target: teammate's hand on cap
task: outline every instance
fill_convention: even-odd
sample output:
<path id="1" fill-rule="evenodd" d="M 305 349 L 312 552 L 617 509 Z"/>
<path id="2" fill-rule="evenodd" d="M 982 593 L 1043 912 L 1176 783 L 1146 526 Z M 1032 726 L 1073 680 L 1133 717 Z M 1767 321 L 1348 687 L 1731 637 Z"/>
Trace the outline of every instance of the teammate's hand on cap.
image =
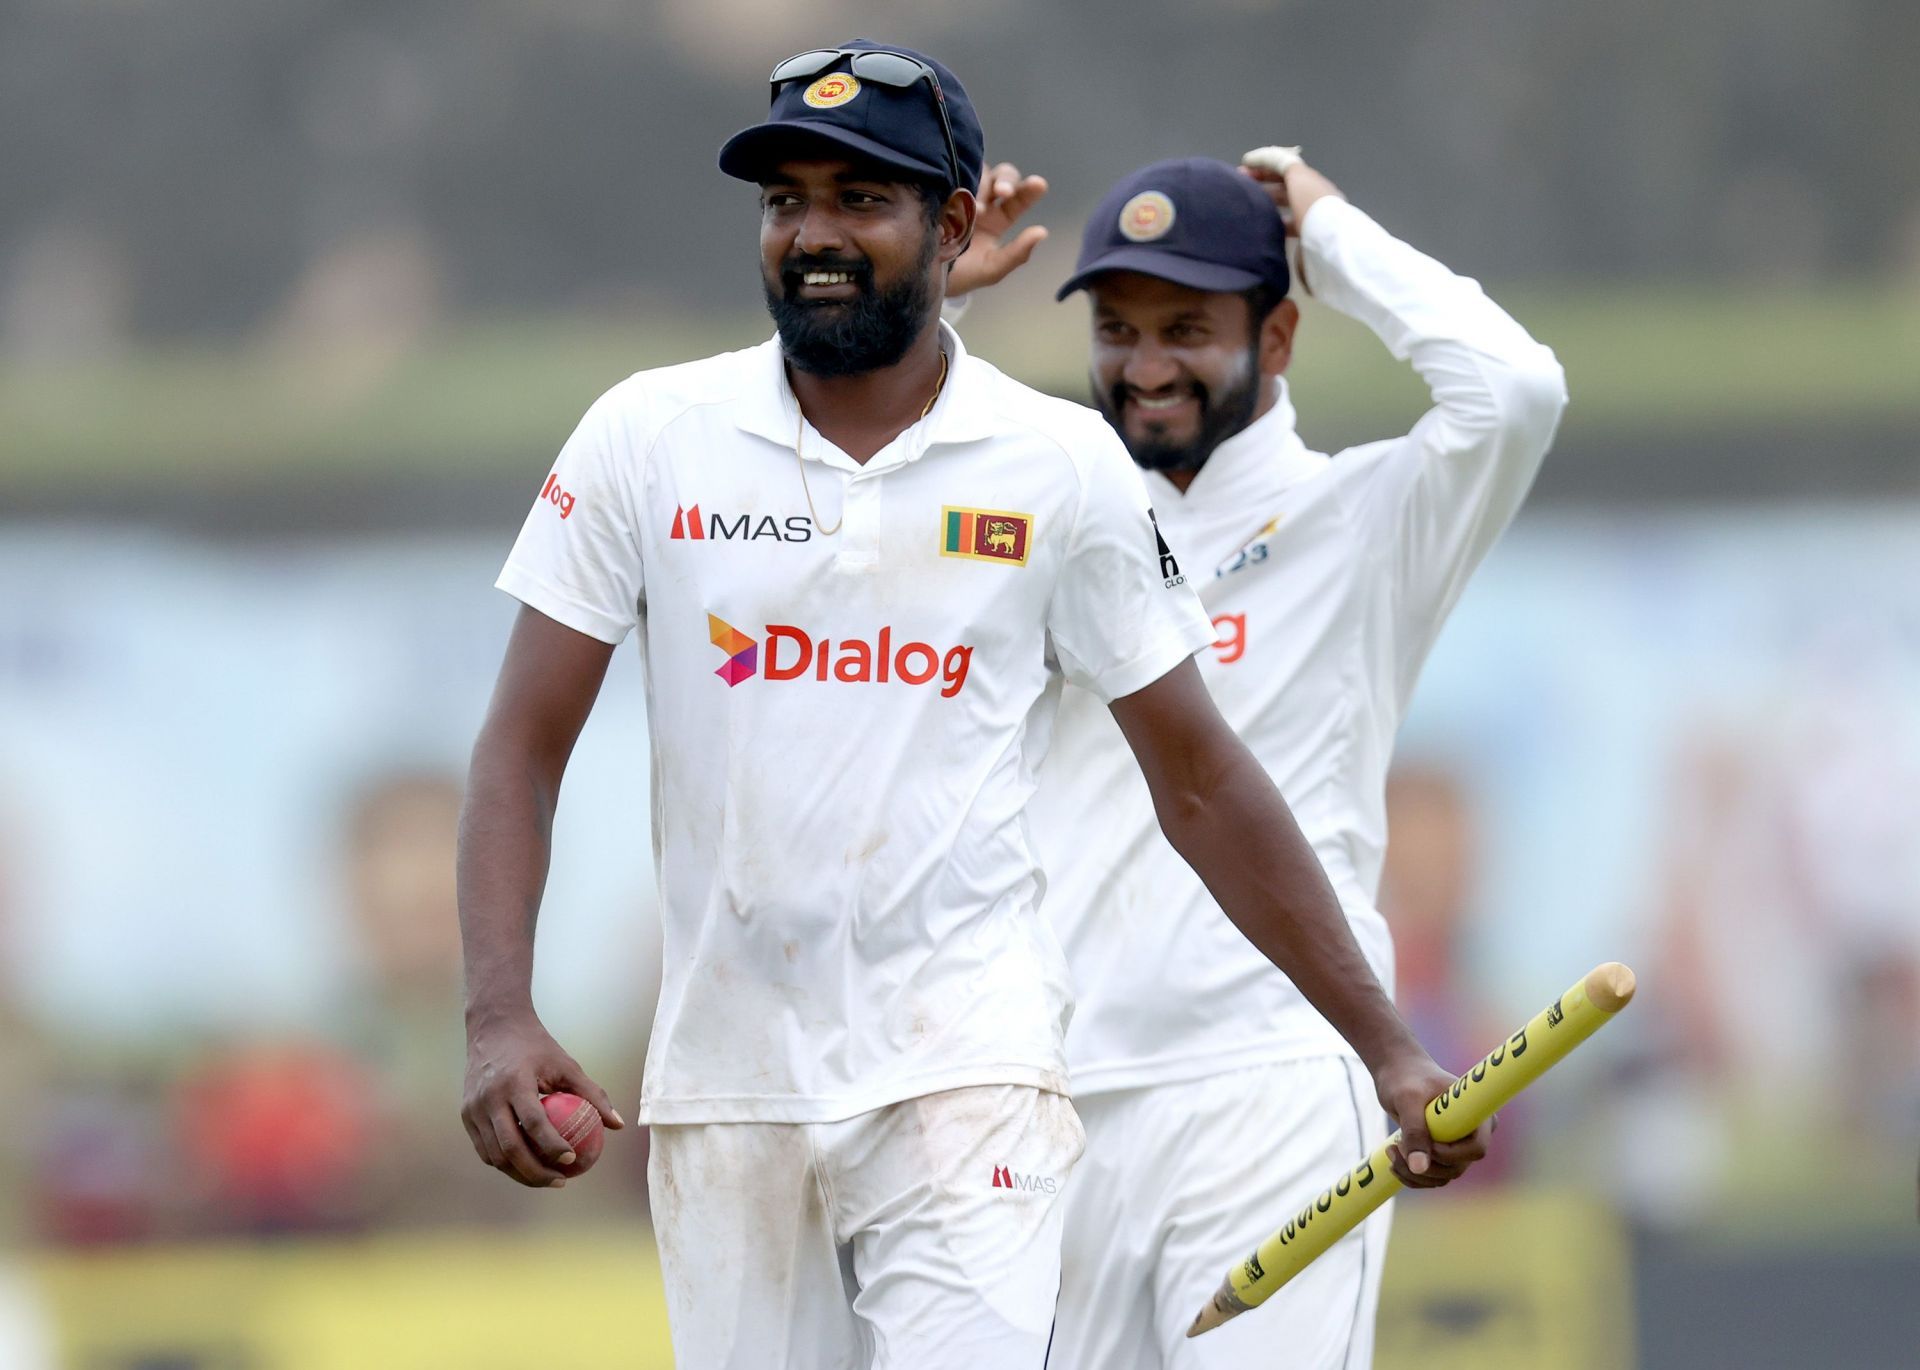
<path id="1" fill-rule="evenodd" d="M 566 1178 L 554 1167 L 573 1163 L 574 1152 L 551 1123 L 540 1100 L 543 1094 L 565 1091 L 587 1099 L 599 1111 L 605 1128 L 618 1129 L 625 1125 L 606 1094 L 545 1030 L 531 1010 L 470 1028 L 462 1121 L 480 1159 L 528 1187 L 562 1188 Z"/>
<path id="2" fill-rule="evenodd" d="M 948 276 L 947 299 L 956 299 L 976 289 L 996 284 L 1024 264 L 1049 233 L 1044 226 L 1030 225 L 1009 240 L 1008 235 L 1018 220 L 1048 192 L 1048 181 L 1037 175 L 1023 175 L 1014 164 L 1003 162 L 989 168 L 983 175 L 978 197 L 978 213 L 972 240 Z"/>
<path id="3" fill-rule="evenodd" d="M 1303 160 L 1299 146 L 1268 145 L 1244 153 L 1238 171 L 1260 185 L 1274 204 L 1290 238 L 1298 239 L 1306 212 L 1317 200 L 1330 196 L 1344 198 L 1336 185 Z M 1313 293 L 1303 255 L 1290 246 L 1288 253 L 1296 285 L 1307 294 Z"/>
<path id="4" fill-rule="evenodd" d="M 1239 171 L 1261 185 L 1280 213 L 1290 236 L 1298 236 L 1304 215 L 1315 201 L 1328 196 L 1344 198 L 1336 185 L 1300 158 L 1300 148 L 1275 145 L 1252 150 L 1243 155 Z"/>
<path id="5" fill-rule="evenodd" d="M 1422 1052 L 1414 1058 L 1380 1071 L 1375 1077 L 1379 1101 L 1401 1129 L 1401 1144 L 1388 1148 L 1391 1165 L 1397 1177 L 1409 1188 L 1438 1188 L 1465 1173 L 1468 1166 L 1486 1156 L 1488 1128 L 1479 1129 L 1457 1142 L 1436 1142 L 1429 1133 L 1426 1118 L 1426 1104 L 1452 1086 L 1455 1077 Z"/>

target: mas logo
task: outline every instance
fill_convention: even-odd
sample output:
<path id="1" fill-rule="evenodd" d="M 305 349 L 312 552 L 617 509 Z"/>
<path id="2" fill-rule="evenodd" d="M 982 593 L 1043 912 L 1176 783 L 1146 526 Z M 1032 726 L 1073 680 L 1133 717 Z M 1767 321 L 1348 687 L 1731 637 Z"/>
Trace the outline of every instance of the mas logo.
<path id="1" fill-rule="evenodd" d="M 787 542 L 808 542 L 812 536 L 811 520 L 800 514 L 777 520 L 774 516 L 743 513 L 731 517 L 718 513 L 710 513 L 704 517 L 698 503 L 691 506 L 676 506 L 668 536 L 670 540 L 715 541 L 732 541 L 772 539 Z"/>
<path id="2" fill-rule="evenodd" d="M 1012 1172 L 1009 1167 L 994 1165 L 992 1169 L 992 1187 L 1052 1195 L 1058 1193 L 1059 1183 L 1058 1178 Z"/>
<path id="3" fill-rule="evenodd" d="M 945 556 L 1007 563 L 1024 566 L 1029 557 L 1033 517 L 1024 513 L 943 506 L 941 554 Z"/>
<path id="4" fill-rule="evenodd" d="M 861 87 L 857 79 L 848 73 L 833 73 L 822 77 L 811 84 L 803 94 L 803 100 L 810 107 L 822 109 L 833 108 L 845 104 L 858 94 Z"/>
<path id="5" fill-rule="evenodd" d="M 1159 239 L 1172 229 L 1176 216 L 1176 209 L 1169 197 L 1158 191 L 1145 191 L 1129 199 L 1120 212 L 1118 226 L 1124 236 L 1133 242 L 1147 242 Z"/>

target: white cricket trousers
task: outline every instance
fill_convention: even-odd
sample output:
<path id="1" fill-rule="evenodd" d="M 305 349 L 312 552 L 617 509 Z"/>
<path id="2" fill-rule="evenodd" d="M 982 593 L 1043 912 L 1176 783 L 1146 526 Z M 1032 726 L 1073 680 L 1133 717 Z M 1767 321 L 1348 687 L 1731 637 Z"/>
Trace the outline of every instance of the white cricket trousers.
<path id="1" fill-rule="evenodd" d="M 654 1125 L 648 1182 L 677 1366 L 692 1370 L 1042 1370 L 1047 1362 L 1059 1282 L 1063 1202 L 1086 1139 L 1072 1105 L 1064 1096 L 1009 1085 L 966 1088 L 922 1096 L 835 1123 Z"/>
<path id="2" fill-rule="evenodd" d="M 1188 1341 L 1185 1331 L 1233 1264 L 1381 1141 L 1388 1129 L 1367 1074 L 1352 1057 L 1327 1056 L 1242 1069 L 1191 1081 L 1084 1096 L 1076 1102 L 1089 1142 L 1067 1198 L 1062 1287 L 1051 1370 L 1365 1370 L 1370 1364 L 1390 1214 L 1383 1209 L 1262 1305 L 1209 1333 Z"/>

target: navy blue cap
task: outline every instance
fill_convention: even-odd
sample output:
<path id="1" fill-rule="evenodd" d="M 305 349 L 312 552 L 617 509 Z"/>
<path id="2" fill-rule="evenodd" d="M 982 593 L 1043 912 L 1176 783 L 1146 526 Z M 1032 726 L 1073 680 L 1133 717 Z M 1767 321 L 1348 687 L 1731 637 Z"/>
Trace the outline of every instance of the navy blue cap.
<path id="1" fill-rule="evenodd" d="M 1102 200 L 1087 224 L 1075 273 L 1057 292 L 1057 300 L 1085 287 L 1093 277 L 1108 271 L 1134 271 L 1207 292 L 1242 292 L 1265 285 L 1285 293 L 1290 283 L 1283 223 L 1270 197 L 1258 184 L 1225 162 L 1207 158 L 1182 158 L 1155 163 L 1123 178 Z"/>
<path id="2" fill-rule="evenodd" d="M 947 187 L 973 190 L 979 184 L 984 162 L 984 135 L 969 97 L 953 72 L 932 58 L 903 47 L 858 38 L 840 46 L 846 49 L 895 52 L 925 62 L 939 78 L 963 187 L 951 187 L 947 145 L 931 84 L 921 79 L 909 87 L 890 86 L 847 74 L 853 58 L 844 55 L 814 77 L 786 82 L 774 93 L 768 120 L 733 135 L 719 151 L 720 170 L 741 180 L 756 181 L 781 161 L 823 146 L 867 158 L 916 178 L 925 178 Z"/>

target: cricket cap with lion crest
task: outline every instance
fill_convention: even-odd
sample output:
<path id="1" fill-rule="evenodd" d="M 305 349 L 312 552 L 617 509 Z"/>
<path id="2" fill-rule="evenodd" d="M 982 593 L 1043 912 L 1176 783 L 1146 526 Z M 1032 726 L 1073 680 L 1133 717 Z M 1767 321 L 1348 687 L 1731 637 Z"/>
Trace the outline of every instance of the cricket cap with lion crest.
<path id="1" fill-rule="evenodd" d="M 812 77 L 783 81 L 773 92 L 767 120 L 733 135 L 720 150 L 720 170 L 742 180 L 757 181 L 784 159 L 824 155 L 863 158 L 911 177 L 971 191 L 979 184 L 984 162 L 984 137 L 977 114 L 957 76 L 936 60 L 904 47 L 855 38 L 836 49 L 817 49 L 826 60 Z M 861 51 L 896 53 L 924 64 L 939 78 L 938 92 L 925 79 L 903 87 L 860 78 L 850 69 Z M 961 185 L 954 187 L 938 101 L 944 101 Z"/>
<path id="2" fill-rule="evenodd" d="M 1290 285 L 1283 221 L 1261 185 L 1223 161 L 1207 158 L 1183 158 L 1155 163 L 1125 177 L 1107 193 L 1090 217 L 1074 274 L 1057 292 L 1058 300 L 1086 287 L 1095 277 L 1110 271 L 1134 271 L 1207 292 L 1239 293 L 1267 286 L 1283 296 Z"/>

